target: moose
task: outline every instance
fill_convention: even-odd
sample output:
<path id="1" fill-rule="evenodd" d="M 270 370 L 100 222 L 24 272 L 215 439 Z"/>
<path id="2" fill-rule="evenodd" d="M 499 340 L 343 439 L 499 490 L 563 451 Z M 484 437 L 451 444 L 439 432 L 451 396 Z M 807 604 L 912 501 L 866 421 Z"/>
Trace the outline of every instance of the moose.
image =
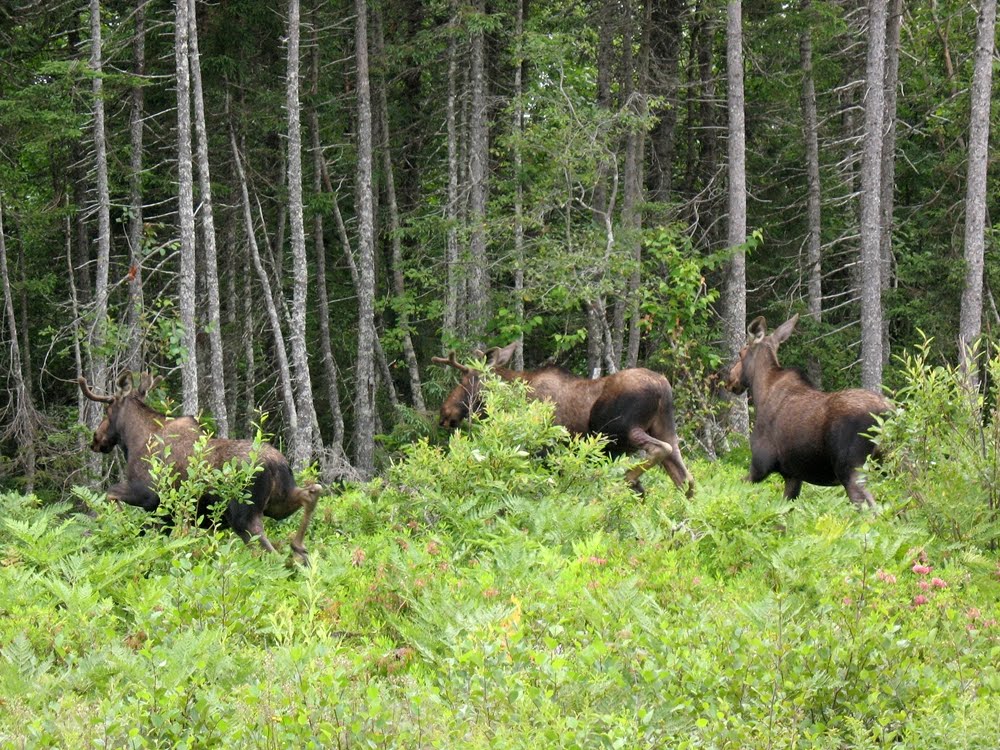
<path id="1" fill-rule="evenodd" d="M 800 369 L 780 367 L 777 356 L 778 346 L 789 338 L 798 320 L 797 313 L 767 336 L 765 317 L 756 317 L 748 327 L 748 343 L 741 349 L 738 359 L 729 369 L 726 388 L 737 395 L 748 390 L 756 409 L 755 422 L 750 439 L 751 465 L 747 481 L 758 483 L 775 471 L 785 479 L 784 498 L 797 499 L 803 482 L 825 486 L 842 485 L 855 505 L 874 507 L 873 495 L 859 479 L 858 470 L 876 449 L 867 434 L 876 422 L 876 417 L 892 409 L 889 402 L 881 395 L 862 389 L 823 392 L 814 387 Z"/>
<path id="2" fill-rule="evenodd" d="M 555 407 L 554 422 L 564 427 L 573 435 L 604 434 L 608 439 L 607 452 L 613 456 L 644 450 L 647 459 L 628 472 L 627 479 L 637 491 L 643 491 L 639 479 L 645 471 L 659 464 L 689 497 L 694 494 L 694 481 L 681 458 L 675 426 L 671 385 L 664 376 L 644 368 L 631 368 L 597 379 L 580 378 L 559 367 L 549 366 L 534 371 L 519 371 L 506 368 L 515 352 L 516 343 L 502 348 L 495 347 L 477 355 L 486 360 L 486 365 L 503 381 L 521 380 L 528 385 L 532 399 L 550 401 Z M 448 358 L 432 357 L 433 362 L 455 368 L 462 374 L 462 380 L 445 399 L 440 409 L 440 426 L 453 429 L 472 413 L 482 413 L 481 374 L 476 368 L 458 363 L 453 350 Z"/>
<path id="3" fill-rule="evenodd" d="M 146 395 L 162 380 L 147 373 L 140 374 L 138 385 L 133 388 L 133 374 L 126 369 L 117 379 L 118 391 L 113 395 L 99 395 L 94 393 L 83 376 L 76 379 L 83 393 L 91 401 L 106 404 L 104 418 L 94 433 L 91 448 L 95 452 L 110 453 L 116 445 L 121 447 L 126 460 L 126 480 L 108 488 L 107 497 L 152 512 L 161 504 L 150 473 L 149 457 L 156 456 L 170 464 L 179 476 L 183 476 L 195 445 L 204 435 L 198 422 L 191 416 L 172 418 L 153 409 L 145 403 Z M 215 438 L 207 438 L 206 459 L 216 469 L 230 460 L 256 461 L 260 467 L 249 489 L 249 500 L 231 500 L 221 514 L 221 525 L 231 528 L 247 543 L 255 536 L 266 551 L 276 552 L 264 531 L 263 516 L 282 520 L 303 507 L 303 518 L 291 541 L 291 548 L 301 562 L 308 564 L 308 556 L 304 544 L 305 533 L 315 512 L 322 485 L 314 483 L 304 487 L 297 487 L 288 462 L 281 452 L 266 442 L 255 446 L 253 441 Z M 218 501 L 217 497 L 207 495 L 198 499 L 197 516 L 202 519 Z"/>

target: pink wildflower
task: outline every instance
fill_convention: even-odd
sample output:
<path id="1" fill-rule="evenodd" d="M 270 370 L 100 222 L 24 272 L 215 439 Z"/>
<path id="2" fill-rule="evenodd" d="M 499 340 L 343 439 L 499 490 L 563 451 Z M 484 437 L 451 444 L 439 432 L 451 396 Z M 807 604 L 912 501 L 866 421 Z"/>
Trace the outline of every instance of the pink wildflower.
<path id="1" fill-rule="evenodd" d="M 935 588 L 943 589 L 948 586 L 947 582 L 938 577 L 934 577 L 931 581 L 931 585 Z"/>
<path id="2" fill-rule="evenodd" d="M 884 570 L 881 569 L 877 571 L 876 576 L 877 580 L 884 582 L 891 585 L 896 583 L 897 580 L 895 575 Z"/>
<path id="3" fill-rule="evenodd" d="M 931 567 L 927 565 L 918 562 L 913 565 L 912 570 L 915 574 L 924 575 L 930 573 Z"/>
<path id="4" fill-rule="evenodd" d="M 842 601 L 843 606 L 850 606 L 853 604 L 853 600 L 850 596 L 845 596 Z"/>
<path id="5" fill-rule="evenodd" d="M 602 566 L 607 563 L 607 559 L 602 557 L 592 556 L 588 560 L 590 563 L 598 566 Z"/>
<path id="6" fill-rule="evenodd" d="M 366 558 L 366 554 L 364 550 L 360 548 L 356 548 L 351 555 L 351 562 L 353 566 L 358 567 L 364 564 Z"/>
<path id="7" fill-rule="evenodd" d="M 692 586 L 696 586 L 700 585 L 701 581 L 701 577 L 695 575 L 692 579 Z"/>
<path id="8" fill-rule="evenodd" d="M 926 591 L 930 589 L 931 585 L 929 582 L 922 580 L 917 583 L 919 587 L 922 591 Z"/>
<path id="9" fill-rule="evenodd" d="M 928 603 L 928 598 L 922 594 L 921 594 L 914 597 L 913 602 L 913 606 L 919 606 Z"/>
<path id="10" fill-rule="evenodd" d="M 978 608 L 974 607 L 970 607 L 966 612 L 967 617 L 971 620 L 976 620 L 981 616 L 981 612 Z"/>

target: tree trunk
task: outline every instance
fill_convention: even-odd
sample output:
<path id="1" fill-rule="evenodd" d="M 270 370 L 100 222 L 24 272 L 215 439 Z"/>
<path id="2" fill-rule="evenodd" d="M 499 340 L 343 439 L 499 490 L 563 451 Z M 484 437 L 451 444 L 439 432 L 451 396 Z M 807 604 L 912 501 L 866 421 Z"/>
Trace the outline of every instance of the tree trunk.
<path id="1" fill-rule="evenodd" d="M 104 389 L 108 382 L 106 342 L 106 326 L 108 314 L 108 293 L 111 243 L 110 196 L 108 173 L 102 62 L 101 13 L 99 0 L 90 0 L 91 45 L 90 65 L 94 75 L 92 85 L 93 98 L 93 136 L 95 156 L 96 190 L 98 225 L 96 274 L 93 293 L 94 315 L 90 338 L 91 366 L 91 382 Z M 90 408 L 88 426 L 95 429 L 102 419 L 100 409 Z"/>
<path id="2" fill-rule="evenodd" d="M 260 283 L 264 304 L 272 331 L 287 432 L 294 452 L 294 438 L 299 434 L 298 427 L 299 416 L 297 412 L 286 348 L 279 315 L 268 275 L 262 263 L 254 230 L 253 215 L 246 176 L 232 123 L 230 123 L 230 143 L 237 174 L 244 219 L 244 226 L 252 262 Z M 248 318 L 256 313 L 249 311 Z M 254 387 L 251 380 L 248 387 Z"/>
<path id="3" fill-rule="evenodd" d="M 679 70 L 679 59 L 683 30 L 682 20 L 687 12 L 687 4 L 681 0 L 669 0 L 669 2 L 654 4 L 651 27 L 658 35 L 656 67 L 663 85 L 659 92 L 665 104 L 652 134 L 654 162 L 653 186 L 655 199 L 662 202 L 670 201 L 673 185 L 673 169 L 676 153 L 676 128 L 679 102 L 678 93 L 680 85 Z"/>
<path id="4" fill-rule="evenodd" d="M 144 362 L 144 339 L 141 329 L 144 301 L 142 268 L 144 236 L 142 179 L 144 138 L 144 87 L 140 84 L 132 86 L 129 128 L 130 135 L 129 216 L 128 234 L 129 252 L 127 327 L 125 365 L 132 370 L 141 370 Z M 145 76 L 145 13 L 148 0 L 137 0 L 135 15 L 135 34 L 133 44 L 133 75 L 141 81 Z"/>
<path id="5" fill-rule="evenodd" d="M 447 138 L 448 178 L 446 216 L 446 262 L 447 286 L 442 328 L 445 350 L 460 336 L 459 311 L 464 302 L 461 291 L 464 286 L 464 275 L 460 266 L 458 233 L 459 213 L 459 151 L 456 113 L 457 105 L 457 34 L 449 35 L 448 48 L 448 86 L 446 116 Z M 452 26 L 458 23 L 456 0 L 452 0 Z"/>
<path id="6" fill-rule="evenodd" d="M 3 222 L 3 205 L 0 199 L 0 282 L 2 289 L 5 317 L 9 335 L 10 361 L 10 380 L 13 390 L 14 412 L 9 424 L 3 435 L 4 439 L 12 439 L 19 447 L 18 458 L 24 470 L 25 482 L 24 493 L 29 494 L 34 492 L 36 460 L 36 441 L 40 423 L 40 415 L 34 405 L 22 358 L 8 269 L 5 232 Z"/>
<path id="7" fill-rule="evenodd" d="M 884 297 L 891 285 L 893 259 L 892 242 L 894 203 L 897 99 L 900 32 L 902 13 L 902 0 L 891 0 L 887 10 L 885 82 L 884 88 L 885 104 L 885 118 L 880 173 L 880 204 L 881 216 L 880 239 L 880 276 L 881 292 Z M 888 320 L 883 315 L 882 326 L 882 367 L 886 367 L 889 363 L 890 351 Z"/>
<path id="8" fill-rule="evenodd" d="M 196 280 L 195 220 L 193 198 L 193 167 L 192 162 L 189 21 L 189 0 L 176 0 L 175 25 L 175 57 L 177 100 L 178 192 L 178 206 L 180 241 L 179 306 L 183 353 L 181 365 L 182 385 L 182 408 L 184 414 L 197 414 L 199 407 L 197 349 Z"/>
<path id="9" fill-rule="evenodd" d="M 355 442 L 355 465 L 365 478 L 372 476 L 374 469 L 374 434 L 375 422 L 374 405 L 375 387 L 374 354 L 375 339 L 374 298 L 375 288 L 372 141 L 372 118 L 369 75 L 367 25 L 367 0 L 355 0 L 356 21 L 355 26 L 355 49 L 357 84 L 357 133 L 356 210 L 359 228 L 358 247 L 359 260 L 358 297 L 359 315 L 356 371 Z"/>
<path id="10" fill-rule="evenodd" d="M 803 75 L 802 101 L 807 183 L 807 246 L 806 258 L 808 282 L 807 307 L 810 315 L 818 324 L 822 318 L 821 193 L 818 134 L 818 120 L 812 56 L 812 25 L 811 0 L 802 0 L 801 5 L 804 27 L 800 37 L 800 57 Z"/>
<path id="11" fill-rule="evenodd" d="M 383 174 L 389 217 L 389 228 L 391 251 L 391 276 L 393 293 L 399 302 L 398 325 L 402 335 L 402 347 L 409 375 L 413 407 L 422 412 L 425 408 L 418 361 L 411 336 L 409 314 L 404 280 L 401 241 L 401 223 L 398 208 L 392 158 L 387 97 L 387 82 L 383 75 L 378 90 L 378 114 L 381 125 Z M 379 14 L 376 10 L 373 15 L 375 52 L 376 59 L 385 59 L 383 32 Z"/>
<path id="12" fill-rule="evenodd" d="M 861 247 L 861 345 L 862 387 L 877 392 L 881 390 L 882 376 L 882 330 L 883 316 L 881 296 L 881 173 L 884 114 L 884 93 L 886 45 L 886 0 L 868 0 L 868 40 L 865 89 L 864 140 L 861 175 L 861 214 L 860 225 Z"/>
<path id="13" fill-rule="evenodd" d="M 300 0 L 289 0 L 288 10 L 289 14 L 287 41 L 286 107 L 288 116 L 288 204 L 293 272 L 293 294 L 290 332 L 292 359 L 296 377 L 297 393 L 296 410 L 299 417 L 292 462 L 296 470 L 304 469 L 312 459 L 314 446 L 311 413 L 314 408 L 306 338 L 306 310 L 309 278 L 305 241 L 302 177 L 302 153 L 299 88 L 300 68 Z"/>
<path id="14" fill-rule="evenodd" d="M 959 353 L 961 366 L 973 379 L 975 363 L 970 360 L 970 348 L 980 335 L 982 319 L 988 155 L 992 77 L 992 64 L 995 42 L 996 0 L 981 0 L 971 96 L 970 124 L 965 209 L 964 243 L 965 275 L 960 310 Z"/>
<path id="15" fill-rule="evenodd" d="M 488 270 L 486 231 L 486 209 L 488 185 L 489 155 L 488 93 L 485 34 L 480 19 L 475 19 L 471 35 L 471 49 L 470 72 L 471 78 L 469 136 L 469 186 L 470 266 L 468 278 L 469 336 L 478 344 L 483 344 L 486 327 L 490 313 L 489 299 L 490 285 Z M 485 0 L 474 0 L 474 13 L 485 17 Z"/>
<path id="16" fill-rule="evenodd" d="M 723 294 L 723 314 L 727 357 L 734 362 L 746 340 L 746 274 L 745 253 L 742 247 L 746 241 L 746 165 L 741 0 L 729 0 L 727 25 L 728 157 L 728 244 L 731 248 L 740 247 L 727 265 Z M 730 416 L 731 428 L 745 436 L 750 430 L 746 396 L 733 399 L 733 406 Z"/>
<path id="17" fill-rule="evenodd" d="M 513 298 L 515 325 L 519 328 L 513 361 L 513 369 L 524 370 L 524 265 L 525 261 L 524 246 L 524 201 L 522 179 L 521 175 L 523 167 L 521 140 L 523 133 L 523 80 L 526 62 L 523 56 L 525 0 L 515 0 L 515 33 L 514 86 L 513 97 L 514 101 L 512 130 L 513 134 L 512 156 L 514 189 L 514 224 L 513 229 L 514 251 L 514 283 Z"/>
<path id="18" fill-rule="evenodd" d="M 223 348 L 221 330 L 221 313 L 216 240 L 208 149 L 208 139 L 198 42 L 196 0 L 189 0 L 189 62 L 191 78 L 195 136 L 201 205 L 200 210 L 202 229 L 202 259 L 205 275 L 204 279 L 207 296 L 206 326 L 209 344 L 208 391 L 208 406 L 214 417 L 218 436 L 224 438 L 229 436 L 228 416 L 225 395 L 225 377 L 223 365 Z"/>
<path id="19" fill-rule="evenodd" d="M 68 209 L 69 197 L 66 197 L 67 209 L 65 223 L 65 251 L 67 267 L 67 282 L 69 287 L 72 318 L 74 322 L 74 330 L 72 338 L 72 345 L 76 375 L 84 375 L 84 362 L 81 344 L 82 336 L 81 319 L 81 308 L 78 296 L 76 267 L 74 260 L 73 226 Z M 86 423 L 87 405 L 94 403 L 85 398 L 81 389 L 76 388 L 77 410 L 81 422 Z M 77 442 L 78 450 L 83 453 L 86 449 L 86 439 L 80 431 Z"/>

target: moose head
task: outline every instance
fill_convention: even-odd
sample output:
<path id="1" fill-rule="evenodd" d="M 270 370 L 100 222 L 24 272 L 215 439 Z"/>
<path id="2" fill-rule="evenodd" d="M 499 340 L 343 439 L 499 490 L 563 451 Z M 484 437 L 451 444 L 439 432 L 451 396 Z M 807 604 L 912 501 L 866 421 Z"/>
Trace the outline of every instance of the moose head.
<path id="1" fill-rule="evenodd" d="M 433 357 L 432 362 L 455 368 L 463 375 L 462 379 L 444 400 L 440 409 L 439 425 L 451 429 L 458 427 L 471 413 L 482 414 L 481 371 L 473 367 L 461 364 L 457 361 L 455 352 L 451 351 L 448 358 Z M 487 368 L 496 369 L 505 368 L 512 358 L 516 348 L 516 342 L 504 347 L 493 347 L 484 352 L 476 350 L 474 354 L 477 359 L 484 359 Z M 502 372 L 498 372 L 501 378 L 507 379 Z"/>
<path id="2" fill-rule="evenodd" d="M 126 428 L 124 422 L 130 410 L 126 406 L 126 402 L 131 401 L 144 402 L 145 396 L 163 380 L 161 376 L 152 377 L 148 372 L 140 373 L 138 385 L 133 386 L 134 382 L 133 373 L 129 370 L 124 370 L 117 379 L 117 390 L 114 395 L 98 395 L 93 392 L 84 376 L 78 377 L 77 381 L 84 395 L 93 402 L 106 404 L 104 418 L 94 433 L 90 449 L 95 452 L 108 453 L 121 443 L 123 432 Z"/>

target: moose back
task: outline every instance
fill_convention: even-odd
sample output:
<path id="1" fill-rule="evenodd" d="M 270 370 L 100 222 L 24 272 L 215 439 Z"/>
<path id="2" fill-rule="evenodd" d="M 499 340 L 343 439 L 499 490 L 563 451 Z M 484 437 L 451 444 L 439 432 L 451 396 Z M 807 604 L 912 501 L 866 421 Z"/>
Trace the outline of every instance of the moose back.
<path id="1" fill-rule="evenodd" d="M 120 446 L 126 458 L 126 480 L 108 488 L 107 497 L 151 512 L 157 509 L 160 502 L 150 475 L 149 458 L 154 455 L 171 464 L 178 476 L 184 475 L 194 446 L 204 435 L 196 420 L 189 416 L 174 419 L 154 410 L 145 403 L 146 394 L 160 381 L 143 372 L 136 388 L 132 388 L 132 374 L 127 370 L 118 377 L 118 391 L 113 395 L 96 395 L 82 376 L 77 381 L 87 399 L 106 405 L 104 418 L 94 434 L 91 446 L 92 451 L 107 453 Z M 291 542 L 292 549 L 302 562 L 309 562 L 303 541 L 323 487 L 315 483 L 303 488 L 297 487 L 287 460 L 277 449 L 265 442 L 256 448 L 251 440 L 212 439 L 207 440 L 206 457 L 215 469 L 234 458 L 244 461 L 256 460 L 262 466 L 251 484 L 249 502 L 230 501 L 221 515 L 223 525 L 229 526 L 246 542 L 256 536 L 267 551 L 276 551 L 264 532 L 263 516 L 282 520 L 303 507 L 303 518 Z M 218 499 L 210 495 L 198 499 L 197 515 L 203 518 Z"/>
<path id="2" fill-rule="evenodd" d="M 506 367 L 513 356 L 516 344 L 502 348 L 493 348 L 485 353 L 486 365 L 504 381 L 519 380 L 528 384 L 531 398 L 552 402 L 555 409 L 554 421 L 575 435 L 602 434 L 608 438 L 607 450 L 612 456 L 644 450 L 648 458 L 627 475 L 627 480 L 640 490 L 639 479 L 646 470 L 658 465 L 666 471 L 676 485 L 692 496 L 695 482 L 683 462 L 676 433 L 671 385 L 661 374 L 642 368 L 626 369 L 612 375 L 592 380 L 578 377 L 558 367 L 548 367 L 531 371 L 512 370 Z M 481 373 L 474 368 L 458 363 L 453 351 L 448 358 L 434 357 L 433 362 L 453 367 L 462 373 L 462 380 L 445 399 L 440 410 L 440 425 L 453 429 L 471 414 L 482 411 Z"/>

